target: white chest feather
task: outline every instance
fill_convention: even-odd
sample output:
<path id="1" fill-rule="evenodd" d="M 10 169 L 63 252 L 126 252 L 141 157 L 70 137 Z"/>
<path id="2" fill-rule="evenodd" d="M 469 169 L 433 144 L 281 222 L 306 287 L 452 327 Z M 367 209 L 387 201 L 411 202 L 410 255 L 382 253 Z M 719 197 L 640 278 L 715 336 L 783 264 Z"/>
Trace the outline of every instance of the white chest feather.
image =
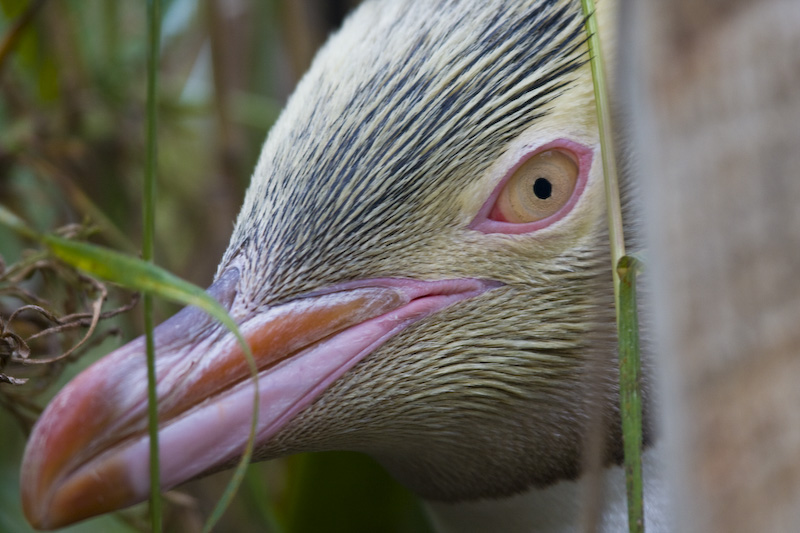
<path id="1" fill-rule="evenodd" d="M 518 533 L 578 533 L 586 530 L 581 522 L 586 491 L 586 481 L 582 479 L 577 481 L 562 482 L 542 490 L 534 490 L 505 499 L 449 504 L 429 502 L 427 506 L 431 519 L 438 533 L 482 533 L 491 532 Z M 644 456 L 644 486 L 645 524 L 647 533 L 664 533 L 671 531 L 669 507 L 663 462 L 658 449 L 650 449 Z M 628 531 L 624 473 L 622 467 L 613 467 L 604 472 L 604 504 L 600 533 L 615 533 Z"/>

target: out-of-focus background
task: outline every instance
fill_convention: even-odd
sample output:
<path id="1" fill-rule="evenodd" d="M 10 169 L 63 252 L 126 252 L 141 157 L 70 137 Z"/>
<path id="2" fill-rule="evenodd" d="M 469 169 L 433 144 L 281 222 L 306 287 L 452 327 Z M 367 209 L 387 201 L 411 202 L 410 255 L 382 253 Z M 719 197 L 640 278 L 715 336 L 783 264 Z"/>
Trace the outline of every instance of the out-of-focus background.
<path id="1" fill-rule="evenodd" d="M 800 282 L 800 68 L 800 4 L 795 0 L 672 0 L 622 0 L 620 6 L 618 101 L 628 119 L 629 148 L 639 166 L 636 180 L 642 187 L 652 298 L 654 342 L 665 448 L 675 510 L 675 532 L 800 532 Z"/>
<path id="2" fill-rule="evenodd" d="M 796 0 L 730 1 L 705 0 L 639 1 L 620 1 L 618 102 L 639 174 L 645 206 L 653 298 L 656 363 L 679 531 L 800 531 L 800 386 L 800 282 L 800 91 L 800 4 Z M 40 230 L 89 235 L 88 240 L 136 254 L 139 249 L 144 142 L 145 48 L 145 3 L 113 0 L 0 0 L 0 202 Z M 314 52 L 353 5 L 341 0 L 164 0 L 161 59 L 157 263 L 200 285 L 207 285 L 225 245 L 263 138 Z M 25 386 L 0 383 L 0 533 L 30 531 L 21 514 L 18 491 L 19 462 L 32 419 L 57 388 L 88 363 L 142 331 L 138 309 L 104 321 L 95 336 L 101 344 L 77 349 L 78 361 L 23 368 L 7 365 L 16 339 L 6 329 L 9 314 L 25 302 L 67 317 L 86 310 L 101 290 L 26 249 L 31 246 L 0 225 L 0 378 L 31 379 Z M 320 454 L 255 465 L 218 531 L 269 531 L 265 502 L 270 502 L 287 531 L 424 532 L 428 527 L 417 501 L 366 458 L 352 454 Z M 230 474 L 223 473 L 167 494 L 167 531 L 196 531 L 207 516 Z M 146 507 L 70 527 L 73 532 L 146 531 Z M 80 329 L 64 329 L 31 343 L 32 353 L 61 354 L 80 339 Z M 25 337 L 53 325 L 45 313 L 30 311 L 13 320 L 14 331 Z M 126 305 L 131 296 L 112 289 L 107 310 Z M 176 310 L 160 305 L 160 320 Z M 102 333 L 117 327 L 117 338 Z"/>
<path id="3" fill-rule="evenodd" d="M 90 241 L 138 255 L 141 241 L 141 206 L 144 154 L 146 74 L 146 3 L 111 0 L 0 0 L 0 202 L 41 231 L 85 232 L 91 227 Z M 358 0 L 163 0 L 158 139 L 159 160 L 156 241 L 156 263 L 201 286 L 207 286 L 229 238 L 236 215 L 266 134 L 320 44 L 336 29 Z M 372 460 L 358 454 L 325 453 L 253 465 L 235 502 L 217 529 L 221 531 L 270 531 L 265 504 L 268 500 L 287 531 L 369 531 L 426 532 L 429 526 L 414 496 L 391 480 Z M 37 411 L 71 377 L 94 360 L 141 333 L 141 309 L 137 308 L 101 323 L 95 336 L 101 343 L 79 351 L 66 362 L 37 368 L 0 367 L 10 377 L 31 379 L 24 385 L 0 384 L 0 533 L 31 531 L 20 512 L 19 467 L 26 437 Z M 0 225 L 1 316 L 5 319 L 32 294 L 45 298 L 41 305 L 64 314 L 79 312 L 92 296 L 72 274 L 37 264 L 32 245 Z M 225 472 L 190 484 L 166 496 L 166 531 L 198 531 L 231 476 Z M 78 533 L 147 531 L 145 504 L 130 511 L 92 520 L 64 530 Z M 63 353 L 80 338 L 85 327 L 32 344 L 32 356 Z M 44 319 L 36 313 L 22 313 L 10 326 L 23 335 L 25 328 L 43 328 Z M 104 310 L 126 305 L 130 295 L 113 289 Z M 167 318 L 177 308 L 157 302 L 157 321 Z M 0 338 L 0 357 L 8 358 L 9 347 Z M 116 336 L 104 336 L 110 329 L 119 330 Z"/>

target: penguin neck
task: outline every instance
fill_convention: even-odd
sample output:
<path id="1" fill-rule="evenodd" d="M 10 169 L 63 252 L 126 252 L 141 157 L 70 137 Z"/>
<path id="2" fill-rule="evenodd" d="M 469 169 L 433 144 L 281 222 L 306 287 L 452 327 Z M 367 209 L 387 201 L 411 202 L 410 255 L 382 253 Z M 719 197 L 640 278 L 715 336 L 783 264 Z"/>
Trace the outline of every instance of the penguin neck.
<path id="1" fill-rule="evenodd" d="M 562 533 L 588 531 L 582 521 L 584 517 L 584 502 L 588 499 L 589 487 L 588 475 L 572 481 L 562 481 L 545 488 L 538 488 L 506 498 L 452 503 L 426 502 L 426 507 L 435 530 L 439 533 L 480 533 L 500 531 L 511 533 Z M 661 446 L 653 446 L 643 454 L 645 523 L 648 532 L 655 533 L 670 531 L 668 502 Z M 613 533 L 628 530 L 624 469 L 620 466 L 612 466 L 602 471 L 602 506 L 600 532 Z"/>

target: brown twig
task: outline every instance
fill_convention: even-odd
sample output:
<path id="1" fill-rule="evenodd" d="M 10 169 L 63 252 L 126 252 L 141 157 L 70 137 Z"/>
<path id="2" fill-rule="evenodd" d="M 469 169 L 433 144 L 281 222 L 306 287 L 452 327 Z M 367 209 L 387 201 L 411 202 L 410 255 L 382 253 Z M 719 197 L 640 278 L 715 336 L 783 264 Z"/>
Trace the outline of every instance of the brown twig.
<path id="1" fill-rule="evenodd" d="M 24 12 L 14 23 L 8 31 L 0 44 L 0 72 L 1 74 L 7 57 L 8 57 L 21 36 L 24 30 L 31 21 L 36 13 L 44 4 L 46 0 L 32 0 Z"/>
<path id="2" fill-rule="evenodd" d="M 75 271 L 69 267 L 36 252 L 0 271 L 0 295 L 16 297 L 24 303 L 9 313 L 4 311 L 5 317 L 0 316 L 0 371 L 10 364 L 26 366 L 34 365 L 42 368 L 44 372 L 39 374 L 36 381 L 41 382 L 41 378 L 47 378 L 52 374 L 58 375 L 64 366 L 55 364 L 70 358 L 113 333 L 113 329 L 98 335 L 97 330 L 99 322 L 130 310 L 138 303 L 138 295 L 134 294 L 125 305 L 103 312 L 102 307 L 108 296 L 108 288 L 104 283 Z M 42 288 L 32 291 L 18 285 L 32 278 L 37 272 L 44 273 L 49 271 L 67 287 L 67 304 L 89 298 L 88 306 L 90 310 L 67 313 L 60 311 L 50 302 L 34 293 L 41 292 Z M 86 332 L 68 349 L 56 355 L 47 357 L 31 357 L 30 342 L 67 333 L 78 328 L 86 328 Z M 0 383 L 18 385 L 25 383 L 28 379 L 1 374 Z M 86 228 L 72 225 L 60 231 L 77 235 L 85 235 Z M 24 329 L 35 328 L 33 332 L 22 333 L 18 326 L 15 331 L 12 327 L 13 322 Z"/>

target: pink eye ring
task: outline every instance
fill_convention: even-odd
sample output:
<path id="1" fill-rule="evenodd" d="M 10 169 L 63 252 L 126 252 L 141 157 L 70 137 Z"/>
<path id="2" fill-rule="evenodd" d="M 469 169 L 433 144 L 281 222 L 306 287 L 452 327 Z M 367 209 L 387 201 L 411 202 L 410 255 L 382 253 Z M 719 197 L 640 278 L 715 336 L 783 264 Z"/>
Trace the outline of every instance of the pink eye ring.
<path id="1" fill-rule="evenodd" d="M 469 227 L 484 233 L 497 233 L 516 234 L 529 233 L 549 226 L 562 218 L 572 210 L 584 190 L 592 160 L 592 151 L 578 143 L 564 139 L 557 139 L 525 154 L 507 173 L 495 188 Z"/>

